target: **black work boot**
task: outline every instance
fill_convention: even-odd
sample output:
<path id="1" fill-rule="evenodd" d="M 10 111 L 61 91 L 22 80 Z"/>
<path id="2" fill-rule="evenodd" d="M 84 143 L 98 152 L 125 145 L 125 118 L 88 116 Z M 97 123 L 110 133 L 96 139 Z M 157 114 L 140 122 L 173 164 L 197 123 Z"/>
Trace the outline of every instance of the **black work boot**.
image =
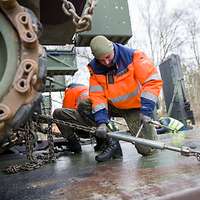
<path id="1" fill-rule="evenodd" d="M 76 136 L 74 135 L 67 138 L 67 145 L 66 143 L 67 149 L 71 152 L 72 152 L 76 154 L 78 154 L 82 152 L 81 146 Z"/>
<path id="2" fill-rule="evenodd" d="M 95 152 L 102 151 L 103 151 L 103 150 L 105 147 L 107 141 L 105 139 L 96 137 L 96 145 L 94 146 L 94 150 Z"/>
<path id="3" fill-rule="evenodd" d="M 108 139 L 108 144 L 104 150 L 98 155 L 95 158 L 95 160 L 99 162 L 103 162 L 109 160 L 113 158 L 113 159 L 120 158 L 122 157 L 122 153 L 121 146 L 120 147 L 119 141 L 117 141 L 111 138 Z"/>

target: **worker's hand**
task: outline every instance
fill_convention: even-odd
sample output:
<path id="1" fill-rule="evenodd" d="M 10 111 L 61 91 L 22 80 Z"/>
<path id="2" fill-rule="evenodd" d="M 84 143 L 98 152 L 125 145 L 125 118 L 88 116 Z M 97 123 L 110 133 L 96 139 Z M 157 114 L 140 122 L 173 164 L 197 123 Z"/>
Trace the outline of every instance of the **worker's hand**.
<path id="1" fill-rule="evenodd" d="M 90 115 L 92 111 L 92 103 L 90 99 L 89 98 L 87 99 L 81 100 L 78 105 L 78 108 L 77 109 L 79 113 L 84 113 L 82 114 Z"/>
<path id="2" fill-rule="evenodd" d="M 150 123 L 152 120 L 152 118 L 148 116 L 143 114 L 144 113 L 140 113 L 140 117 L 141 123 Z"/>
<path id="3" fill-rule="evenodd" d="M 98 126 L 96 130 L 96 137 L 101 138 L 106 138 L 107 136 L 107 134 L 106 134 L 108 130 L 107 127 L 108 126 L 104 123 L 103 123 L 99 125 Z"/>
<path id="4" fill-rule="evenodd" d="M 52 134 L 57 137 L 61 136 L 61 133 L 59 129 L 55 123 L 53 123 L 52 126 Z"/>

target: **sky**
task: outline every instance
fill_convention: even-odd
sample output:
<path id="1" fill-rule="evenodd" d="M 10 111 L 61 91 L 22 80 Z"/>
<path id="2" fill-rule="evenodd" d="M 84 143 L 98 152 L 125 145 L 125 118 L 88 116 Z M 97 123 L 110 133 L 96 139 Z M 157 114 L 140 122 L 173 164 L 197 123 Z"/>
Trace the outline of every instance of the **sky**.
<path id="1" fill-rule="evenodd" d="M 140 15 L 138 9 L 138 0 L 128 0 L 129 9 L 129 13 L 132 26 L 133 27 L 137 27 L 135 28 L 139 31 L 138 32 L 143 29 L 142 28 L 142 27 Z M 190 3 L 194 0 L 164 0 L 166 1 L 166 5 L 169 11 L 172 11 L 173 9 L 180 8 L 185 8 L 187 9 L 189 3 Z M 140 0 L 140 4 L 143 1 L 145 0 Z M 161 0 L 156 0 L 159 1 Z"/>
<path id="2" fill-rule="evenodd" d="M 152 1 L 150 0 L 128 0 L 129 8 L 129 12 L 132 28 L 133 36 L 128 42 L 130 47 L 143 50 L 143 51 L 149 55 L 151 55 L 150 48 L 148 48 L 149 45 L 147 37 L 148 37 L 146 27 L 143 22 L 143 18 L 141 16 L 141 4 L 144 4 L 145 2 Z M 173 10 L 178 9 L 193 9 L 188 6 L 194 1 L 199 1 L 197 0 L 155 0 L 151 2 L 159 2 L 163 1 L 166 3 L 166 7 L 170 14 Z M 153 13 L 155 14 L 152 9 L 152 15 Z M 198 11 L 198 8 L 195 9 Z M 198 15 L 200 14 L 197 11 Z M 181 37 L 184 35 L 180 36 Z"/>
<path id="3" fill-rule="evenodd" d="M 187 8 L 188 4 L 192 2 L 194 0 L 165 0 L 166 2 L 167 8 L 170 10 L 177 8 Z M 130 15 L 132 23 L 134 23 L 134 20 L 132 19 L 136 18 L 134 17 L 139 18 L 139 13 L 137 11 L 138 0 L 128 0 L 129 8 Z M 144 0 L 139 0 L 142 1 Z M 159 1 L 161 0 L 156 0 Z"/>

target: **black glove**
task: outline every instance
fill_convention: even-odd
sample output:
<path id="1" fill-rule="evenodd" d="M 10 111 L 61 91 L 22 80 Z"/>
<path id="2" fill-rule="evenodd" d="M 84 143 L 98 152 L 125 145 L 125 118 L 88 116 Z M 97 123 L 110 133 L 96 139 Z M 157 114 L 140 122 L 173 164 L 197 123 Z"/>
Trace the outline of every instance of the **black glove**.
<path id="1" fill-rule="evenodd" d="M 90 115 L 92 112 L 92 103 L 90 99 L 83 99 L 85 100 L 81 100 L 78 105 L 77 110 L 79 113 L 82 113 L 86 115 Z"/>
<path id="2" fill-rule="evenodd" d="M 107 136 L 107 134 L 106 134 L 108 130 L 107 127 L 108 126 L 104 123 L 103 123 L 99 125 L 98 126 L 96 130 L 96 137 L 101 138 L 106 138 Z"/>

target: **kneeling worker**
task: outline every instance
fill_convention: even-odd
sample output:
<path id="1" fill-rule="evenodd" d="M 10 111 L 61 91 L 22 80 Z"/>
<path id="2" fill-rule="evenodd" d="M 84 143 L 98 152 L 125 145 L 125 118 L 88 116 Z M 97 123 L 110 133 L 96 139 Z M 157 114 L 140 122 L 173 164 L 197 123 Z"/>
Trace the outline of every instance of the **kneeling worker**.
<path id="1" fill-rule="evenodd" d="M 92 115 L 91 106 L 91 102 L 88 98 L 89 88 L 83 84 L 72 83 L 65 90 L 65 96 L 64 94 L 63 104 L 62 108 L 55 109 L 53 113 L 53 117 L 60 120 L 77 124 L 88 126 L 95 126 L 94 120 Z M 88 132 L 83 130 L 75 130 L 72 128 L 66 125 L 61 124 L 57 124 L 58 127 L 61 133 L 67 140 L 67 141 L 66 145 L 69 151 L 75 153 L 75 154 L 83 152 L 82 151 L 81 146 L 77 137 L 78 136 L 84 138 L 90 138 L 90 136 Z M 101 150 L 104 146 L 104 140 L 100 138 L 96 138 L 96 145 L 94 146 L 94 150 L 97 151 Z"/>
<path id="2" fill-rule="evenodd" d="M 88 87 L 82 84 L 79 84 L 73 83 L 69 85 L 65 90 L 62 108 L 55 109 L 53 113 L 53 117 L 56 119 L 69 121 L 68 120 L 69 117 L 71 120 L 71 113 L 72 113 L 77 109 L 79 102 L 80 102 L 88 98 Z M 74 131 L 72 128 L 65 126 L 64 126 L 61 124 L 57 124 L 58 127 L 64 138 L 65 137 L 67 140 L 67 147 L 69 150 L 70 151 L 75 153 L 79 153 L 83 150 L 81 150 L 81 146 L 78 140 L 78 139 L 74 133 Z"/>
<path id="3" fill-rule="evenodd" d="M 120 44 L 112 42 L 103 36 L 96 36 L 91 40 L 90 45 L 91 50 L 95 58 L 87 65 L 90 71 L 89 97 L 92 102 L 92 111 L 97 126 L 96 135 L 97 137 L 106 139 L 108 146 L 98 155 L 94 158 L 99 162 L 102 162 L 114 158 L 122 156 L 122 153 L 120 145 L 118 141 L 111 138 L 107 138 L 106 134 L 107 130 L 107 125 L 112 114 L 108 109 L 109 107 L 116 112 L 121 114 L 121 116 L 125 119 L 132 134 L 135 135 L 139 129 L 142 121 L 144 125 L 140 133 L 139 137 L 153 140 L 157 139 L 156 131 L 154 126 L 146 122 L 148 119 L 153 117 L 153 112 L 160 91 L 162 86 L 162 81 L 156 68 L 147 56 L 139 50 L 128 48 Z M 137 144 L 135 146 L 138 152 L 144 156 L 152 154 L 155 150 L 151 148 L 143 145 Z"/>

